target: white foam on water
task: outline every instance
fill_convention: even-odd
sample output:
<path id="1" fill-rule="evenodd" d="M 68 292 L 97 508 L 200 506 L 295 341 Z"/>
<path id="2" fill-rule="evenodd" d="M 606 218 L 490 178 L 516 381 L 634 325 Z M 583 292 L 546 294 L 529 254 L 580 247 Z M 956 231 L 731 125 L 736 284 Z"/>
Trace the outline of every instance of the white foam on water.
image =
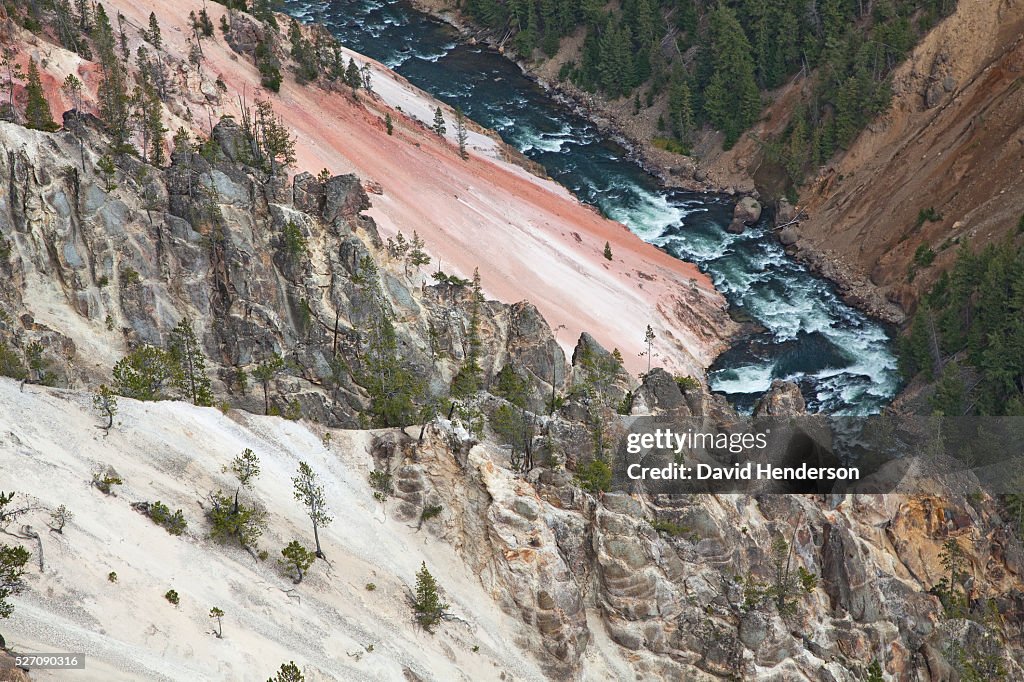
<path id="1" fill-rule="evenodd" d="M 679 205 L 672 203 L 664 193 L 648 191 L 635 185 L 624 188 L 635 200 L 627 206 L 620 203 L 613 206 L 603 206 L 609 216 L 625 225 L 642 238 L 648 241 L 653 241 L 662 235 L 667 228 L 680 224 L 689 211 Z"/>
<path id="2" fill-rule="evenodd" d="M 748 365 L 740 367 L 722 369 L 712 373 L 709 379 L 710 386 L 713 391 L 718 391 L 730 394 L 754 394 L 763 393 L 770 389 L 773 378 L 773 365 L 769 363 L 761 365 Z"/>

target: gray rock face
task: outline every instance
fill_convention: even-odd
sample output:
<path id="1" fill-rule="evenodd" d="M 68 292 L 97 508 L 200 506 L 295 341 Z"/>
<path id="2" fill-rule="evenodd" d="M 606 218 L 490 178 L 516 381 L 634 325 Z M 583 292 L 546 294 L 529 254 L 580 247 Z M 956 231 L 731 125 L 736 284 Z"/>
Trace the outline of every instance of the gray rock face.
<path id="1" fill-rule="evenodd" d="M 13 125 L 0 136 L 0 169 L 12 190 L 10 200 L 0 203 L 0 221 L 15 226 L 11 257 L 5 265 L 0 297 L 21 314 L 28 269 L 55 285 L 79 319 L 68 327 L 90 336 L 89 343 L 114 347 L 119 356 L 138 343 L 165 344 L 168 331 L 186 314 L 193 319 L 205 351 L 217 398 L 257 413 L 264 410 L 263 389 L 246 389 L 237 378 L 276 352 L 288 358 L 288 368 L 267 384 L 267 403 L 283 413 L 298 407 L 304 416 L 335 425 L 357 426 L 356 413 L 367 408 L 366 391 L 355 383 L 368 342 L 364 329 L 382 310 L 392 317 L 400 359 L 437 394 L 446 391 L 469 346 L 469 287 L 424 287 L 401 268 L 388 269 L 374 222 L 361 213 L 371 205 L 358 177 L 346 174 L 322 181 L 304 172 L 289 186 L 242 161 L 248 158 L 245 134 L 233 119 L 224 117 L 211 134 L 215 143 L 199 153 L 187 146 L 173 151 L 168 169 L 149 169 L 145 188 L 130 179 L 139 175 L 136 160 L 118 171 L 118 188 L 107 193 L 92 163 L 81 173 L 77 140 L 69 135 L 46 136 Z M 480 327 L 485 384 L 509 360 L 521 368 L 529 380 L 532 406 L 539 411 L 550 394 L 552 373 L 559 392 L 572 380 L 564 354 L 533 305 L 485 302 Z M 57 358 L 56 349 L 73 349 L 76 343 L 58 329 L 32 332 L 19 324 L 4 335 L 19 349 L 35 338 L 44 341 L 59 383 L 73 386 L 78 379 L 70 353 Z M 110 384 L 110 367 L 83 366 L 86 377 Z M 85 128 L 87 155 L 105 142 L 96 131 Z M 367 257 L 378 267 L 374 282 L 365 276 Z"/>
<path id="2" fill-rule="evenodd" d="M 773 380 L 770 389 L 756 404 L 753 413 L 753 417 L 782 417 L 806 414 L 806 405 L 798 386 L 793 383 L 780 380 Z"/>
<path id="3" fill-rule="evenodd" d="M 689 409 L 682 392 L 674 377 L 661 368 L 655 368 L 646 374 L 640 387 L 637 391 L 637 397 L 643 401 L 647 411 L 655 413 L 662 412 L 670 412 L 678 414 L 682 411 L 688 414 Z"/>

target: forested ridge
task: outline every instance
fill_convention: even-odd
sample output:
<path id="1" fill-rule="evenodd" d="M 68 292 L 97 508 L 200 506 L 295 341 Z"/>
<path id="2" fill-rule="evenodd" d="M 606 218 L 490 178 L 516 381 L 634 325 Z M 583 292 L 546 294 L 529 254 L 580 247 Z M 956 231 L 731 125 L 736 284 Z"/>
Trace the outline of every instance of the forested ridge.
<path id="1" fill-rule="evenodd" d="M 921 372 L 938 383 L 930 403 L 931 409 L 948 417 L 967 414 L 1024 416 L 1024 247 L 1007 243 L 1000 246 L 990 246 L 977 254 L 965 245 L 951 271 L 944 273 L 923 299 L 916 313 L 909 333 L 900 342 L 901 370 L 909 377 Z M 1024 233 L 1024 221 L 1022 216 L 1017 233 Z"/>
<path id="2" fill-rule="evenodd" d="M 794 178 L 852 142 L 858 132 L 890 102 L 890 72 L 935 23 L 955 10 L 955 0 L 734 0 L 728 3 L 705 0 L 625 0 L 611 5 L 590 0 L 460 0 L 460 8 L 476 21 L 510 39 L 518 54 L 555 56 L 564 37 L 581 29 L 585 32 L 581 54 L 563 65 L 559 76 L 588 91 L 614 98 L 633 96 L 635 111 L 656 105 L 665 108 L 658 124 L 685 149 L 705 123 L 723 132 L 727 149 L 758 119 L 767 92 L 800 73 L 812 78 L 813 86 L 782 137 L 772 141 L 769 150 Z"/>

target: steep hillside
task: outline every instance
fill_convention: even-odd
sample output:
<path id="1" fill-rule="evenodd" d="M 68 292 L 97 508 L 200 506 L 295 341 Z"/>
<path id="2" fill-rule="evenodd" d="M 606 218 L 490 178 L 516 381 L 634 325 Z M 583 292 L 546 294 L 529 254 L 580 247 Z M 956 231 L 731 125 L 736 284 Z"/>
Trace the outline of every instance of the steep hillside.
<path id="1" fill-rule="evenodd" d="M 122 14 L 130 54 L 143 44 L 150 10 L 163 28 L 162 58 L 167 67 L 171 95 L 165 103 L 169 131 L 184 127 L 205 134 L 222 114 L 240 115 L 239 98 L 268 97 L 296 139 L 296 169 L 314 172 L 325 167 L 333 174 L 355 172 L 374 193 L 370 214 L 385 237 L 417 230 L 437 266 L 468 279 L 479 266 L 486 293 L 503 300 L 530 300 L 555 327 L 566 326 L 558 341 L 569 350 L 581 331 L 590 331 L 603 345 L 620 348 L 631 369 L 639 369 L 644 327 L 651 323 L 666 343 L 666 362 L 679 373 L 696 375 L 712 361 L 732 327 L 722 313 L 724 301 L 700 272 L 643 242 L 620 225 L 602 218 L 553 182 L 542 180 L 510 160 L 511 153 L 481 130 L 469 131 L 469 160 L 460 161 L 454 140 L 454 114 L 447 108 L 449 140 L 440 139 L 422 124 L 439 104 L 378 64 L 369 63 L 375 95 L 354 97 L 347 86 L 329 83 L 300 85 L 291 77 L 284 32 L 277 36 L 285 77 L 279 94 L 268 93 L 260 87 L 260 75 L 246 54 L 237 54 L 220 35 L 202 41 L 202 57 L 198 66 L 189 60 L 191 31 L 184 28 L 190 11 L 199 13 L 203 3 L 193 1 L 136 3 L 118 0 L 105 4 L 111 17 Z M 95 112 L 94 95 L 100 79 L 96 65 L 7 21 L 5 41 L 17 46 L 15 58 L 23 64 L 31 55 L 43 66 L 44 82 L 57 115 L 71 106 L 56 88 L 68 73 L 76 73 L 85 85 L 85 106 Z M 206 8 L 215 26 L 226 9 L 215 4 Z M 616 257 L 611 263 L 601 256 L 606 240 Z M 575 291 L 576 305 L 564 306 L 565 291 Z M 385 113 L 394 120 L 394 135 L 385 132 Z M 239 31 L 254 20 L 239 14 Z"/>
<path id="2" fill-rule="evenodd" d="M 515 644 L 519 627 L 513 618 L 497 609 L 475 574 L 441 538 L 447 533 L 438 520 L 417 529 L 374 500 L 366 475 L 375 467 L 369 451 L 373 432 L 327 431 L 286 421 L 169 402 L 145 403 L 123 400 L 116 425 L 108 434 L 98 428 L 87 393 L 19 391 L 17 383 L 3 378 L 0 382 L 0 467 L 19 480 L 4 476 L 36 508 L 54 508 L 63 503 L 75 515 L 61 534 L 46 532 L 46 513 L 34 512 L 21 520 L 42 533 L 42 570 L 35 545 L 28 592 L 17 600 L 15 616 L 2 627 L 9 646 L 18 651 L 88 651 L 84 672 L 33 672 L 32 680 L 240 680 L 269 678 L 283 662 L 297 661 L 309 680 L 400 679 L 406 671 L 423 679 L 539 679 L 538 664 Z M 259 456 L 261 472 L 249 495 L 267 508 L 271 524 L 258 543 L 271 556 L 258 562 L 235 544 L 221 546 L 208 539 L 204 514 L 210 492 L 238 485 L 222 468 L 247 447 Z M 302 459 L 320 474 L 334 522 L 319 532 L 326 556 L 298 586 L 278 564 L 281 549 L 294 538 L 311 547 L 311 527 L 301 505 L 293 499 L 291 478 Z M 416 629 L 406 598 L 422 561 L 437 578 L 457 620 L 446 624 L 435 637 Z M 172 510 L 183 509 L 188 528 L 182 536 L 170 535 L 130 505 L 160 500 Z M 113 469 L 125 483 L 106 496 L 89 483 L 94 472 Z M 214 605 L 224 611 L 222 639 L 215 636 L 209 612 Z M 163 595 L 171 588 L 179 594 L 180 606 L 169 604 Z"/>
<path id="3" fill-rule="evenodd" d="M 910 311 L 918 297 L 953 260 L 960 244 L 976 249 L 1019 234 L 1018 225 L 1024 210 L 1024 26 L 1024 4 L 989 0 L 964 4 L 936 28 L 894 75 L 896 94 L 891 108 L 860 136 L 846 155 L 817 179 L 800 197 L 810 216 L 800 226 L 800 234 L 811 249 L 832 252 L 878 286 L 891 299 Z M 929 262 L 928 250 L 934 253 L 934 263 Z"/>
<path id="4" fill-rule="evenodd" d="M 861 681 L 873 659 L 888 679 L 946 680 L 950 669 L 1004 670 L 987 680 L 1020 680 L 1021 640 L 1020 556 L 1011 538 L 996 523 L 994 500 L 939 491 L 914 497 L 865 495 L 831 501 L 811 496 L 699 496 L 673 501 L 609 493 L 595 498 L 575 487 L 556 467 L 521 478 L 509 470 L 506 450 L 467 439 L 466 432 L 442 419 L 431 424 L 422 443 L 396 430 L 363 433 L 169 402 L 122 401 L 113 428 L 106 434 L 89 394 L 30 386 L 0 378 L 0 464 L 20 506 L 32 507 L 1 537 L 33 551 L 24 592 L 14 598 L 14 617 L 1 623 L 8 645 L 19 652 L 88 651 L 85 672 L 33 672 L 33 680 L 264 680 L 283 662 L 295 660 L 310 681 L 348 679 L 492 680 L 597 679 Z M 259 457 L 260 475 L 241 497 L 265 507 L 269 526 L 255 544 L 270 553 L 265 561 L 209 537 L 210 492 L 238 486 L 225 467 L 247 447 Z M 275 560 L 293 538 L 312 546 L 310 521 L 290 491 L 300 459 L 317 471 L 333 521 L 319 532 L 325 555 L 297 586 Z M 976 604 L 995 604 L 1002 617 L 997 627 L 972 609 L 968 617 L 951 615 L 929 591 L 945 574 L 939 557 L 948 541 L 960 543 Z M 408 598 L 422 562 L 438 580 L 449 615 L 432 635 L 416 627 Z M 793 543 L 791 562 L 818 577 L 807 591 L 790 586 L 784 614 L 756 595 L 780 564 L 779 539 Z M 187 525 L 181 536 L 171 535 L 131 505 L 158 501 L 182 513 Z M 374 469 L 394 476 L 394 496 L 381 504 L 367 480 Z M 90 483 L 97 472 L 122 479 L 109 496 Z M 59 504 L 73 514 L 60 533 L 46 530 Z M 995 648 L 989 628 L 998 627 L 1012 661 Z M 216 637 L 209 610 L 223 610 L 223 638 Z M 175 606 L 163 597 L 172 588 L 180 598 Z M 424 521 L 427 505 L 441 509 Z"/>

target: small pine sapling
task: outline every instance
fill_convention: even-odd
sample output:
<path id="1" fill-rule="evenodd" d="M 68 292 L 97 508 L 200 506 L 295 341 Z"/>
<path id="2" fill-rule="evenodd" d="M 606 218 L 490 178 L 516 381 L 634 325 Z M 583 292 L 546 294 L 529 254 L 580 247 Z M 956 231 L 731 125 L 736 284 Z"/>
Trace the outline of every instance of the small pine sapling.
<path id="1" fill-rule="evenodd" d="M 103 384 L 95 392 L 93 398 L 93 407 L 99 413 L 101 417 L 107 421 L 106 425 L 99 427 L 109 432 L 113 425 L 113 420 L 117 413 L 118 407 L 117 396 L 109 387 Z"/>
<path id="2" fill-rule="evenodd" d="M 267 682 L 304 682 L 304 676 L 294 661 L 281 665 L 275 677 L 268 678 Z"/>
<path id="3" fill-rule="evenodd" d="M 440 623 L 449 604 L 441 602 L 436 581 L 423 562 L 420 569 L 416 575 L 416 589 L 412 604 L 416 620 L 428 633 L 433 633 L 433 628 Z"/>
<path id="4" fill-rule="evenodd" d="M 75 515 L 62 504 L 57 507 L 52 513 L 51 511 L 49 526 L 52 532 L 63 534 L 63 529 L 67 523 L 73 519 Z"/>
<path id="5" fill-rule="evenodd" d="M 209 615 L 210 619 L 214 619 L 216 623 L 214 634 L 218 639 L 222 638 L 222 619 L 224 616 L 224 612 L 216 606 L 211 608 Z"/>
<path id="6" fill-rule="evenodd" d="M 304 572 L 310 568 L 316 557 L 315 553 L 311 552 L 301 545 L 298 540 L 292 540 L 281 552 L 283 559 L 279 562 L 284 568 L 296 571 L 296 577 L 292 579 L 294 584 L 300 584 L 304 577 Z"/>

